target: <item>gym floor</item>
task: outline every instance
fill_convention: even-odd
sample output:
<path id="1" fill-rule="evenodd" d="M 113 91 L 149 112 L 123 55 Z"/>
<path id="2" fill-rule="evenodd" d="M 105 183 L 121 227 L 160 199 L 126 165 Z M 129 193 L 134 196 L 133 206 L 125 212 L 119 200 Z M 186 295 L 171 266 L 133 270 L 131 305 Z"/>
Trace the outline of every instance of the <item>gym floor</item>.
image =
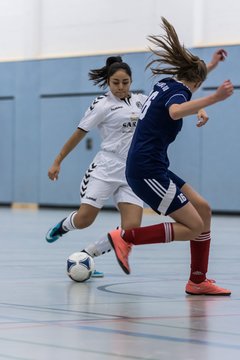
<path id="1" fill-rule="evenodd" d="M 128 276 L 124 274 L 117 263 L 113 252 L 94 259 L 96 269 L 105 273 L 105 277 L 97 279 L 92 278 L 84 283 L 74 283 L 66 274 L 66 258 L 72 253 L 80 250 L 90 242 L 95 241 L 103 234 L 119 225 L 119 214 L 114 211 L 102 211 L 95 223 L 90 228 L 69 233 L 55 243 L 49 245 L 44 239 L 47 229 L 69 214 L 70 210 L 14 210 L 9 207 L 0 207 L 0 231 L 2 246 L 0 255 L 1 263 L 0 282 L 1 290 L 0 313 L 0 359 L 39 360 L 61 359 L 77 360 L 85 358 L 89 360 L 141 359 L 156 360 L 215 360 L 238 359 L 240 355 L 240 225 L 240 216 L 214 216 L 212 226 L 212 243 L 208 277 L 215 279 L 219 285 L 233 290 L 231 297 L 187 296 L 184 291 L 189 272 L 189 242 L 183 242 L 135 247 L 130 259 L 132 274 Z M 160 217 L 151 213 L 144 215 L 143 225 L 153 224 L 162 221 Z"/>

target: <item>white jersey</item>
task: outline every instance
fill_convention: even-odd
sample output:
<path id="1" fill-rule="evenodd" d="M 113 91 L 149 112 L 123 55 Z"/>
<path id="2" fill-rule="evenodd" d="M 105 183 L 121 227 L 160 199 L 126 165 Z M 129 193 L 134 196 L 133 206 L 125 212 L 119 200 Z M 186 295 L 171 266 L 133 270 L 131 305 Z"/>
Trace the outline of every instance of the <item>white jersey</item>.
<path id="1" fill-rule="evenodd" d="M 126 99 L 120 99 L 114 96 L 110 90 L 104 95 L 97 97 L 89 108 L 77 127 L 87 132 L 96 127 L 98 128 L 102 139 L 101 149 L 107 152 L 113 153 L 125 160 L 126 160 L 128 151 L 132 138 L 133 133 L 136 127 L 137 123 L 143 104 L 147 98 L 147 96 L 142 94 L 136 94 L 132 93 L 130 97 Z"/>
<path id="2" fill-rule="evenodd" d="M 85 174 L 80 186 L 80 195 L 82 203 L 86 203 L 98 208 L 102 207 L 111 196 L 116 206 L 122 202 L 133 204 L 143 207 L 143 202 L 133 192 L 127 183 L 125 175 L 126 158 L 142 107 L 147 97 L 142 94 L 133 94 L 127 99 L 122 100 L 116 97 L 110 91 L 104 95 L 97 97 L 89 108 L 80 122 L 78 128 L 89 131 L 95 127 L 98 128 L 102 139 L 101 150 L 97 153 Z"/>

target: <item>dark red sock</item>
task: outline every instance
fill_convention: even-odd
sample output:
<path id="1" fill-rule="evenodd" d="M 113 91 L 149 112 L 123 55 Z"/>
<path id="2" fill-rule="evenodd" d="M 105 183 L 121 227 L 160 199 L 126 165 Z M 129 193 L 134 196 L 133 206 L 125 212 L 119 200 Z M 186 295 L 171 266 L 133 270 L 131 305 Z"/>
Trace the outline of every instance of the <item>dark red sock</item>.
<path id="1" fill-rule="evenodd" d="M 208 268 L 208 267 L 210 244 L 211 237 L 210 236 L 210 232 L 211 231 L 200 234 L 196 239 L 190 241 L 191 257 L 191 267 L 190 280 L 194 282 L 195 283 L 200 283 L 206 279 L 206 275 Z"/>
<path id="2" fill-rule="evenodd" d="M 167 243 L 173 241 L 173 227 L 171 222 L 169 223 L 162 223 L 160 224 L 143 227 L 141 227 L 129 230 L 125 230 L 123 236 L 124 240 L 135 245 L 151 244 L 156 243 Z"/>

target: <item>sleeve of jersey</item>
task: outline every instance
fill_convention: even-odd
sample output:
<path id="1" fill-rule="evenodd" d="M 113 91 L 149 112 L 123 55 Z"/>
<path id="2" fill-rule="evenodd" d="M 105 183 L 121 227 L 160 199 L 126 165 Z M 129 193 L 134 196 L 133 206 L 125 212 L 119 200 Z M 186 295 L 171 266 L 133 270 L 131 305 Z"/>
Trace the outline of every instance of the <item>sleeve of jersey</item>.
<path id="1" fill-rule="evenodd" d="M 142 103 L 143 103 L 147 100 L 148 96 L 144 94 L 140 94 Z"/>
<path id="2" fill-rule="evenodd" d="M 171 105 L 176 104 L 180 104 L 186 102 L 190 100 L 190 97 L 188 93 L 184 91 L 179 91 L 179 92 L 173 95 L 166 101 L 165 106 L 165 107 L 169 108 Z"/>
<path id="3" fill-rule="evenodd" d="M 97 126 L 104 118 L 105 112 L 105 98 L 101 97 L 100 99 L 96 98 L 91 105 L 87 110 L 84 115 L 82 119 L 80 121 L 78 127 L 79 128 L 87 132 L 91 130 Z"/>

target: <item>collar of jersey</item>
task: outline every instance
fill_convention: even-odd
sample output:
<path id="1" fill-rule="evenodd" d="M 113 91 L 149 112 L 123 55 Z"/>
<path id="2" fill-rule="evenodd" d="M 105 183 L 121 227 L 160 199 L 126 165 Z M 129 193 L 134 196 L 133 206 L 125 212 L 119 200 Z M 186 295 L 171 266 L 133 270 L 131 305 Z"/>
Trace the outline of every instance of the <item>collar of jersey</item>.
<path id="1" fill-rule="evenodd" d="M 192 93 L 191 89 L 185 84 L 181 81 L 180 81 L 173 77 L 173 81 L 174 80 L 179 83 L 180 83 L 184 86 Z"/>

